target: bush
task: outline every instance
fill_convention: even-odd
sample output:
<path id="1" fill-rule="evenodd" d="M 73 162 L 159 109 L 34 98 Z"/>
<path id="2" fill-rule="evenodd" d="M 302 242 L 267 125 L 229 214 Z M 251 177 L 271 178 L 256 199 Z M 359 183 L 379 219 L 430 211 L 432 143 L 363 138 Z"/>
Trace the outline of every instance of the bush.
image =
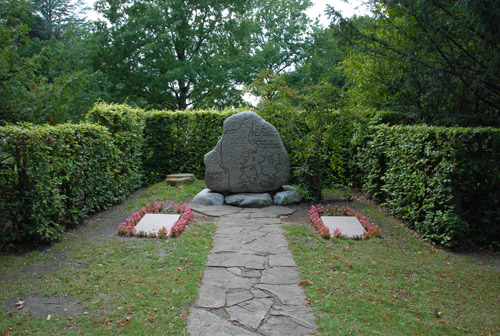
<path id="1" fill-rule="evenodd" d="M 135 190 L 142 185 L 142 154 L 144 142 L 143 136 L 144 122 L 144 111 L 140 109 L 131 107 L 126 105 L 98 103 L 87 113 L 87 121 L 99 124 L 107 128 L 112 135 L 113 142 L 120 151 L 120 155 L 121 164 L 118 176 L 119 181 L 118 185 L 122 189 L 117 193 L 128 194 Z"/>
<path id="2" fill-rule="evenodd" d="M 175 112 L 165 111 L 159 111 L 147 113 L 145 119 L 146 126 L 144 134 L 145 146 L 143 166 L 146 182 L 151 183 L 162 181 L 168 174 L 179 173 L 193 173 L 197 178 L 204 179 L 204 155 L 214 148 L 222 133 L 223 120 L 237 112 L 232 110 L 220 112 L 213 110 L 196 110 Z"/>
<path id="3" fill-rule="evenodd" d="M 500 130 L 491 128 L 454 128 L 411 126 L 377 126 L 370 128 L 365 136 L 357 138 L 358 151 L 356 156 L 357 178 L 365 192 L 382 203 L 390 206 L 392 210 L 430 240 L 450 246 L 472 242 L 486 244 L 492 241 L 500 241 L 500 225 L 497 219 L 500 214 L 499 200 L 500 196 Z"/>
<path id="4" fill-rule="evenodd" d="M 277 101 L 265 100 L 260 103 L 260 114 L 278 129 L 290 159 L 292 182 L 297 183 L 305 187 L 306 194 L 305 199 L 312 201 L 321 201 L 323 188 L 335 183 L 345 183 L 348 172 L 349 143 L 356 123 L 360 119 L 343 108 L 343 91 L 326 81 L 308 88 L 306 93 L 292 95 L 293 100 L 286 99 Z M 297 99 L 300 103 L 298 107 L 293 107 Z"/>
<path id="5" fill-rule="evenodd" d="M 44 241 L 48 242 L 58 239 L 64 228 L 76 225 L 89 213 L 105 207 L 124 196 L 122 185 L 124 168 L 119 149 L 115 146 L 110 133 L 102 126 L 88 124 L 49 126 L 37 126 L 30 124 L 24 124 L 20 126 L 5 126 L 0 129 L 0 241 L 5 242 L 27 241 L 36 242 Z"/>

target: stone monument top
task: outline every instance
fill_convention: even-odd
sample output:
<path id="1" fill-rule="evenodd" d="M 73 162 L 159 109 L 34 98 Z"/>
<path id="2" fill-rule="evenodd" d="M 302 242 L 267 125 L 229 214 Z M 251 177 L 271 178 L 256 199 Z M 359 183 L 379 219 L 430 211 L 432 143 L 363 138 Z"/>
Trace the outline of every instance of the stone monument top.
<path id="1" fill-rule="evenodd" d="M 210 190 L 222 193 L 259 193 L 277 190 L 287 183 L 290 176 L 289 158 L 278 132 L 275 127 L 266 121 L 256 113 L 249 111 L 244 111 L 228 117 L 224 122 L 222 136 L 214 149 L 205 155 L 205 183 Z"/>

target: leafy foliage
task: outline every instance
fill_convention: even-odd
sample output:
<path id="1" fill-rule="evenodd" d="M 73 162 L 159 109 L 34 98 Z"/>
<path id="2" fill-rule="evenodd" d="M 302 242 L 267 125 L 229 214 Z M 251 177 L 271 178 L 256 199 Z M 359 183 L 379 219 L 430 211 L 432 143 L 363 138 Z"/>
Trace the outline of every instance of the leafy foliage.
<path id="1" fill-rule="evenodd" d="M 306 187 L 307 193 L 306 198 L 315 201 L 321 200 L 324 187 L 343 178 L 347 168 L 348 144 L 355 120 L 353 116 L 339 111 L 343 104 L 342 90 L 327 81 L 314 85 L 307 86 L 298 92 L 286 84 L 286 76 L 267 72 L 260 73 L 254 82 L 248 88 L 254 95 L 262 97 L 259 107 L 259 112 L 264 118 L 277 127 L 290 157 L 293 179 Z"/>
<path id="2" fill-rule="evenodd" d="M 103 47 L 99 58 L 101 65 L 100 69 L 107 75 L 112 85 L 113 100 L 120 102 L 128 101 L 148 109 L 184 110 L 189 107 L 200 108 L 220 108 L 240 105 L 242 96 L 237 84 L 248 83 L 258 71 L 264 68 L 271 68 L 281 71 L 298 61 L 304 44 L 309 20 L 303 11 L 312 4 L 309 0 L 237 1 L 220 0 L 210 1 L 147 0 L 128 2 L 117 0 L 101 0 L 96 3 L 97 9 L 111 22 L 109 27 L 102 25 L 99 32 L 103 37 Z"/>
<path id="3" fill-rule="evenodd" d="M 145 145 L 143 165 L 145 181 L 150 182 L 163 180 L 167 174 L 187 172 L 195 174 L 199 178 L 204 178 L 204 163 L 203 156 L 214 148 L 222 133 L 223 121 L 229 116 L 238 111 L 230 110 L 220 112 L 213 110 L 198 110 L 194 111 L 181 111 L 177 112 L 157 111 L 146 114 L 144 138 Z"/>
<path id="4" fill-rule="evenodd" d="M 344 39 L 350 42 L 350 51 L 344 63 L 345 74 L 349 79 L 349 85 L 353 104 L 360 104 L 378 109 L 390 108 L 407 114 L 415 122 L 441 125 L 486 126 L 500 126 L 499 112 L 500 106 L 500 28 L 500 3 L 496 0 L 479 2 L 475 1 L 411 0 L 400 1 L 384 0 L 371 0 L 374 13 L 374 19 L 345 19 L 331 8 L 330 12 L 344 31 Z"/>
<path id="5" fill-rule="evenodd" d="M 0 154 L 0 207 L 0 240 L 4 242 L 25 240 L 33 242 L 57 240 L 64 228 L 76 225 L 89 213 L 101 209 L 127 195 L 121 183 L 127 179 L 122 172 L 123 163 L 120 150 L 114 145 L 110 133 L 101 126 L 89 124 L 50 126 L 37 126 L 30 124 L 19 126 L 7 126 L 0 128 Z"/>
<path id="6" fill-rule="evenodd" d="M 121 193 L 128 194 L 142 185 L 142 162 L 143 144 L 144 112 L 140 109 L 131 107 L 124 105 L 98 103 L 87 113 L 87 121 L 95 123 L 104 126 L 111 132 L 114 145 L 120 150 L 120 156 L 121 164 L 118 178 L 122 180 L 119 183 L 122 189 Z"/>
<path id="7" fill-rule="evenodd" d="M 104 80 L 101 73 L 94 71 L 91 63 L 95 50 L 94 45 L 97 40 L 93 38 L 89 26 L 73 17 L 77 14 L 68 12 L 77 8 L 66 1 L 37 1 L 33 3 L 22 0 L 2 0 L 0 16 L 0 124 L 11 122 L 30 122 L 40 124 L 48 122 L 52 124 L 80 120 L 99 96 L 103 96 L 103 86 Z M 57 6 L 63 6 L 65 14 L 58 11 Z M 45 9 L 57 12 L 41 14 Z M 50 16 L 51 23 L 47 21 Z"/>
<path id="8" fill-rule="evenodd" d="M 446 245 L 462 244 L 470 241 L 485 244 L 500 240 L 500 228 L 498 224 L 499 208 L 500 173 L 498 163 L 500 159 L 500 130 L 491 128 L 449 128 L 410 126 L 379 126 L 370 129 L 367 136 L 357 142 L 358 150 L 356 158 L 363 189 L 370 195 L 390 206 L 393 211 L 430 240 Z"/>
<path id="9" fill-rule="evenodd" d="M 84 13 L 83 0 L 30 0 L 34 10 L 33 13 L 33 27 L 31 35 L 40 38 L 41 40 L 45 40 L 53 38 L 61 39 L 64 35 L 69 25 L 78 25 L 83 23 L 85 21 L 78 15 Z"/>
<path id="10" fill-rule="evenodd" d="M 307 47 L 301 60 L 294 70 L 287 72 L 285 79 L 287 84 L 295 90 L 300 91 L 308 87 L 325 82 L 340 87 L 344 86 L 345 80 L 341 67 L 342 62 L 344 58 L 344 48 L 341 42 L 341 30 L 336 26 L 331 26 L 327 28 L 318 28 L 314 27 L 311 36 L 311 42 Z"/>

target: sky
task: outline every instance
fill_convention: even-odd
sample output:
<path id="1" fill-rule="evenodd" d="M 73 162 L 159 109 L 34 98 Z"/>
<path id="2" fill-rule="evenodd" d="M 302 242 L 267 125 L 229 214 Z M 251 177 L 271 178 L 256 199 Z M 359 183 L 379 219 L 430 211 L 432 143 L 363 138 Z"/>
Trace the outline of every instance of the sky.
<path id="1" fill-rule="evenodd" d="M 330 22 L 324 13 L 325 8 L 326 10 L 326 5 L 329 5 L 341 12 L 344 17 L 350 17 L 354 15 L 363 15 L 368 14 L 367 8 L 362 4 L 363 0 L 349 0 L 347 4 L 346 1 L 340 0 L 311 0 L 314 4 L 312 7 L 308 9 L 307 14 L 313 19 L 318 17 L 320 22 L 323 26 L 328 26 Z"/>
<path id="2" fill-rule="evenodd" d="M 324 26 L 328 26 L 329 22 L 328 18 L 324 15 L 324 11 L 326 8 L 327 3 L 341 12 L 343 16 L 350 17 L 355 14 L 360 15 L 367 14 L 366 7 L 362 5 L 362 0 L 349 0 L 347 4 L 345 0 L 311 0 L 315 4 L 306 12 L 312 19 L 319 18 L 320 23 Z M 93 20 L 99 18 L 98 14 L 92 11 L 88 12 L 88 19 Z M 93 8 L 94 0 L 85 0 L 88 7 Z"/>

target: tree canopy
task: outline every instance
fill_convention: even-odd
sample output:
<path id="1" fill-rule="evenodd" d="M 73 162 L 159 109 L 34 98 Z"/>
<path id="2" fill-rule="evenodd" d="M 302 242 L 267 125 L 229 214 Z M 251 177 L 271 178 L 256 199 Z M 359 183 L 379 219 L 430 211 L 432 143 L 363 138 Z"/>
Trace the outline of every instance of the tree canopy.
<path id="1" fill-rule="evenodd" d="M 80 120 L 99 96 L 103 96 L 99 84 L 103 79 L 99 72 L 93 71 L 91 54 L 95 51 L 95 42 L 89 25 L 84 23 L 78 16 L 80 9 L 78 2 L 46 0 L 39 0 L 32 2 L 21 0 L 0 0 L 0 123 L 25 121 L 35 123 L 57 123 Z"/>
<path id="2" fill-rule="evenodd" d="M 392 111 L 407 123 L 473 126 L 500 126 L 500 0 L 368 0 L 373 16 L 344 18 L 331 6 L 327 11 L 333 21 L 329 28 L 320 28 L 304 12 L 311 4 L 311 0 L 97 0 L 95 7 L 107 21 L 88 22 L 82 19 L 85 11 L 81 0 L 0 0 L 0 123 L 26 121 L 37 123 L 75 121 L 81 120 L 92 104 L 99 98 L 108 102 L 127 103 L 149 109 L 221 108 L 242 105 L 242 88 L 273 97 L 274 102 L 285 97 L 288 92 L 296 95 L 286 97 L 286 105 L 298 110 L 302 98 L 322 87 L 343 88 L 337 92 L 350 109 Z M 255 90 L 267 83 L 264 90 Z"/>
<path id="3" fill-rule="evenodd" d="M 132 2 L 117 0 L 100 0 L 96 7 L 111 23 L 110 27 L 102 27 L 101 33 L 106 34 L 107 40 L 102 53 L 101 68 L 108 76 L 113 86 L 113 96 L 115 100 L 128 100 L 147 108 L 185 109 L 189 107 L 221 107 L 238 105 L 241 101 L 241 84 L 248 83 L 262 69 L 272 69 L 279 72 L 299 61 L 307 39 L 307 33 L 309 20 L 304 11 L 312 3 L 308 0 L 258 0 L 246 1 L 226 0 L 196 1 L 192 0 L 180 1 L 139 0 Z"/>
<path id="4" fill-rule="evenodd" d="M 352 101 L 379 109 L 388 108 L 406 113 L 413 121 L 449 125 L 499 125 L 500 93 L 500 0 L 479 1 L 463 0 L 370 0 L 374 15 L 370 24 L 359 25 L 359 21 L 344 18 L 331 7 L 329 13 L 337 24 L 344 30 L 344 39 L 350 43 L 350 51 L 344 63 L 345 74 L 349 78 Z"/>

